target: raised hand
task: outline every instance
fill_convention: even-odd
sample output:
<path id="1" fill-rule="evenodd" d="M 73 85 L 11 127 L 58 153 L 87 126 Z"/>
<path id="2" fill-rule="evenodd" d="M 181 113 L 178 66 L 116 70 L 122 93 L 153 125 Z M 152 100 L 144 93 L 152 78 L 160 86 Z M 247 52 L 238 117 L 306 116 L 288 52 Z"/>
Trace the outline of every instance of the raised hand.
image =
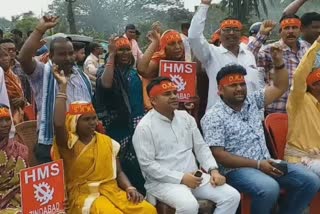
<path id="1" fill-rule="evenodd" d="M 160 36 L 161 37 L 159 32 L 155 31 L 157 30 L 151 30 L 153 31 L 149 31 L 147 35 L 147 38 L 152 42 L 158 42 L 159 44 L 160 40 Z"/>
<path id="2" fill-rule="evenodd" d="M 68 81 L 68 79 L 65 75 L 63 70 L 60 70 L 58 65 L 53 65 L 53 69 L 52 70 L 54 71 L 52 71 L 55 78 L 58 83 L 59 86 L 66 86 Z"/>
<path id="3" fill-rule="evenodd" d="M 115 44 L 117 37 L 113 35 L 109 38 L 108 50 L 109 54 L 115 54 L 116 52 L 116 46 Z"/>
<path id="4" fill-rule="evenodd" d="M 154 32 L 155 31 L 160 34 L 162 33 L 162 25 L 160 21 L 158 21 L 154 22 L 151 26 L 151 28 Z"/>
<path id="5" fill-rule="evenodd" d="M 272 46 L 270 51 L 273 62 L 275 66 L 279 66 L 283 64 L 284 63 L 283 58 L 283 48 L 278 45 L 274 45 Z"/>
<path id="6" fill-rule="evenodd" d="M 36 29 L 42 33 L 44 33 L 49 29 L 53 28 L 54 27 L 58 24 L 58 21 L 59 17 L 57 16 L 43 16 L 36 28 Z"/>
<path id="7" fill-rule="evenodd" d="M 210 5 L 212 1 L 213 0 L 201 0 L 201 3 L 204 4 Z"/>
<path id="8" fill-rule="evenodd" d="M 272 20 L 265 20 L 261 25 L 260 29 L 260 33 L 264 35 L 269 35 L 274 28 L 275 28 L 276 24 L 277 23 Z"/>

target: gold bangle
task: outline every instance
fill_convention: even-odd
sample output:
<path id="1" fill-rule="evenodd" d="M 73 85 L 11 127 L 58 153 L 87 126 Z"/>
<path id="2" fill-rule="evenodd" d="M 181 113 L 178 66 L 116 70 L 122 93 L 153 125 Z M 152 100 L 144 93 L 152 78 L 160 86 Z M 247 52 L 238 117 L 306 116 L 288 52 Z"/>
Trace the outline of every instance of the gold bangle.
<path id="1" fill-rule="evenodd" d="M 126 188 L 126 191 L 131 190 L 138 190 L 135 188 L 136 187 L 130 186 Z"/>

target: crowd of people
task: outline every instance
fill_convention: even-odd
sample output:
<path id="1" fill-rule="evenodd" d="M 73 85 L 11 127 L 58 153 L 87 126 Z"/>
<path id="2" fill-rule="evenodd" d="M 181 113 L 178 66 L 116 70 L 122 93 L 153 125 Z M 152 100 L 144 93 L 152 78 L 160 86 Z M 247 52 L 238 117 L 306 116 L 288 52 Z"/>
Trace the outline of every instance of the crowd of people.
<path id="1" fill-rule="evenodd" d="M 19 171 L 30 166 L 30 156 L 34 156 L 39 164 L 62 159 L 64 163 L 66 202 L 66 213 L 157 214 L 156 203 L 164 203 L 178 214 L 197 214 L 199 210 L 198 199 L 207 200 L 215 203 L 214 214 L 232 214 L 237 212 L 242 192 L 251 197 L 251 213 L 269 214 L 275 211 L 282 214 L 300 214 L 304 212 L 320 189 L 320 95 L 320 14 L 316 12 L 305 13 L 300 17 L 295 15 L 307 0 L 296 0 L 286 8 L 278 24 L 272 20 L 267 20 L 251 25 L 248 38 L 243 35 L 243 24 L 235 18 L 225 18 L 208 41 L 203 34 L 208 10 L 212 0 L 202 0 L 190 23 L 184 23 L 181 27 L 181 32 L 173 29 L 162 29 L 161 22 L 155 22 L 146 36 L 150 42 L 145 51 L 141 52 L 137 38 L 140 33 L 133 24 L 126 25 L 124 35 L 112 36 L 109 41 L 108 52 L 102 64 L 101 56 L 104 52 L 101 44 L 92 42 L 87 47 L 84 43 L 73 41 L 67 37 L 56 37 L 48 44 L 42 37 L 59 23 L 59 17 L 45 15 L 23 43 L 16 37 L 9 39 L 0 38 L 0 214 L 21 213 Z M 176 85 L 170 78 L 159 76 L 160 60 L 184 62 L 197 62 L 197 96 L 185 101 L 178 100 Z M 283 160 L 273 160 L 263 124 L 266 115 L 284 112 L 288 117 L 287 142 Z M 30 120 L 25 113 L 25 108 L 31 106 L 35 111 L 37 126 L 37 139 L 34 150 L 30 149 L 15 130 L 16 126 Z M 268 39 L 277 25 L 279 29 L 278 41 L 269 44 Z M 279 196 L 282 189 L 287 192 L 280 202 Z M 17 29 L 14 34 L 21 36 Z M 86 56 L 86 48 L 91 53 Z"/>

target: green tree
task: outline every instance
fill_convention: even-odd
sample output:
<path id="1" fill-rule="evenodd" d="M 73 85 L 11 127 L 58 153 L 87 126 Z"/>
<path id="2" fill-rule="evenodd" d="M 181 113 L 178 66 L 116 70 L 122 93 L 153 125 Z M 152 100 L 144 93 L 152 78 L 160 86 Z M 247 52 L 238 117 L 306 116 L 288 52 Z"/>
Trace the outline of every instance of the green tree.
<path id="1" fill-rule="evenodd" d="M 38 18 L 36 18 L 32 11 L 25 13 L 12 17 L 12 21 L 15 28 L 20 30 L 26 35 L 28 31 L 30 31 L 34 29 L 39 21 Z"/>

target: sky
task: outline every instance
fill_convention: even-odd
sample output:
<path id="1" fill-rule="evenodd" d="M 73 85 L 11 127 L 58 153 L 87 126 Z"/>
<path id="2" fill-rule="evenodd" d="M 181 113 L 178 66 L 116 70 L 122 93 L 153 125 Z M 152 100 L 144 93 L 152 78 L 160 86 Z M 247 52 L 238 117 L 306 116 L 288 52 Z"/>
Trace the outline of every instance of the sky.
<path id="1" fill-rule="evenodd" d="M 41 15 L 41 12 L 44 12 L 48 10 L 48 5 L 54 0 L 0 0 L 0 2 L 5 2 L 0 8 L 0 17 L 4 17 L 9 20 L 11 20 L 11 16 L 19 14 L 30 11 L 30 10 L 34 12 L 37 16 Z M 186 8 L 192 11 L 194 10 L 194 6 L 199 4 L 202 0 L 184 0 Z M 214 2 L 218 2 L 220 0 L 213 0 Z"/>

